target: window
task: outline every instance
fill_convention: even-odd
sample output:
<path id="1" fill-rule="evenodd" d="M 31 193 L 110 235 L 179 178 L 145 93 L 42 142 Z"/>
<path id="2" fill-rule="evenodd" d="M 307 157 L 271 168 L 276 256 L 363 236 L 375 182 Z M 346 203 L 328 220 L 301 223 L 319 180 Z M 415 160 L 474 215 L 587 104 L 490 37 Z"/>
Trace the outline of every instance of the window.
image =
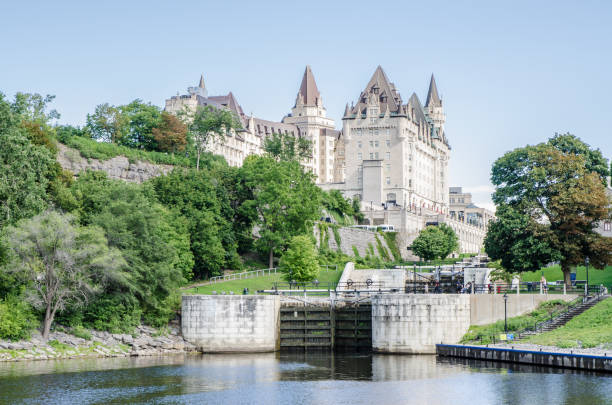
<path id="1" fill-rule="evenodd" d="M 386 184 L 389 185 L 390 183 L 390 177 L 386 177 Z"/>
<path id="2" fill-rule="evenodd" d="M 390 134 L 390 130 L 388 127 L 386 130 L 386 135 L 389 136 Z"/>
<path id="3" fill-rule="evenodd" d="M 604 231 L 611 231 L 612 229 L 612 223 L 610 222 L 605 222 L 604 225 Z"/>
<path id="4" fill-rule="evenodd" d="M 389 171 L 390 171 L 390 167 L 391 165 L 390 164 L 386 164 L 386 170 Z"/>
<path id="5" fill-rule="evenodd" d="M 374 155 L 371 151 L 370 154 L 370 160 L 374 159 Z"/>
<path id="6" fill-rule="evenodd" d="M 357 146 L 358 144 L 358 148 L 362 148 L 362 142 L 360 141 L 358 141 Z"/>
<path id="7" fill-rule="evenodd" d="M 375 152 L 375 159 L 379 159 L 379 153 L 377 152 Z"/>
<path id="8" fill-rule="evenodd" d="M 369 141 L 370 147 L 373 147 L 374 146 L 374 142 L 373 141 Z"/>
<path id="9" fill-rule="evenodd" d="M 375 141 L 374 144 L 375 147 L 379 147 L 379 141 Z"/>
<path id="10" fill-rule="evenodd" d="M 385 158 L 388 160 L 390 160 L 390 152 L 386 152 L 385 154 Z"/>
<path id="11" fill-rule="evenodd" d="M 391 143 L 389 139 L 387 139 L 386 142 L 386 146 L 389 147 L 391 146 Z"/>

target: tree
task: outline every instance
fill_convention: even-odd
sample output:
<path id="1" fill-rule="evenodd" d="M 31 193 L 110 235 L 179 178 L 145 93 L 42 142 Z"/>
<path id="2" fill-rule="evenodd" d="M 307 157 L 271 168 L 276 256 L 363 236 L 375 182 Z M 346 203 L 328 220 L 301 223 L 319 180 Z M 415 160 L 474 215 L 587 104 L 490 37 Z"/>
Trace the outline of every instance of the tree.
<path id="1" fill-rule="evenodd" d="M 270 267 L 274 266 L 274 250 L 282 250 L 289 239 L 294 236 L 312 232 L 311 228 L 314 220 L 318 218 L 321 211 L 321 195 L 320 190 L 314 183 L 314 176 L 310 173 L 306 173 L 297 161 L 285 161 L 277 162 L 272 157 L 248 156 L 239 172 L 238 193 L 243 199 L 237 209 L 242 216 L 250 218 L 257 227 L 258 237 L 255 244 L 259 251 L 268 253 Z"/>
<path id="2" fill-rule="evenodd" d="M 118 107 L 122 115 L 128 118 L 128 131 L 125 136 L 120 139 L 120 143 L 125 146 L 142 149 L 151 150 L 157 150 L 156 140 L 153 133 L 153 129 L 159 126 L 162 122 L 161 113 L 159 107 L 155 106 L 150 103 L 144 103 L 141 99 L 137 99 L 128 104 Z"/>
<path id="3" fill-rule="evenodd" d="M 280 267 L 286 281 L 296 281 L 301 282 L 310 281 L 316 278 L 319 272 L 319 265 L 314 245 L 309 236 L 299 235 L 291 238 L 287 249 L 283 254 L 280 260 Z"/>
<path id="4" fill-rule="evenodd" d="M 412 251 L 419 257 L 426 261 L 435 260 L 433 259 L 444 257 L 445 253 L 448 249 L 448 242 L 446 233 L 436 226 L 428 226 L 422 230 L 412 244 Z"/>
<path id="5" fill-rule="evenodd" d="M 190 250 L 188 233 L 184 219 L 176 213 L 172 213 L 157 202 L 155 193 L 150 184 L 140 185 L 107 179 L 105 173 L 95 172 L 87 172 L 80 175 L 72 188 L 79 202 L 80 218 L 84 225 L 94 225 L 103 229 L 108 241 L 109 246 L 119 249 L 128 265 L 126 271 L 129 283 L 119 286 L 114 290 L 106 291 L 111 295 L 115 293 L 125 295 L 126 288 L 129 294 L 137 298 L 139 305 L 135 310 L 142 310 L 144 320 L 149 324 L 157 326 L 167 322 L 170 312 L 164 302 L 184 281 L 184 275 L 189 275 L 193 266 L 193 256 Z"/>
<path id="6" fill-rule="evenodd" d="M 605 159 L 599 149 L 592 149 L 577 137 L 569 133 L 563 134 L 555 134 L 555 136 L 549 139 L 548 144 L 565 154 L 581 155 L 585 160 L 585 168 L 587 172 L 596 172 L 601 178 L 603 183 L 606 184 L 607 178 L 611 173 L 608 169 L 607 159 Z"/>
<path id="7" fill-rule="evenodd" d="M 18 92 L 15 96 L 15 100 L 11 106 L 12 112 L 19 117 L 21 121 L 38 122 L 36 123 L 47 125 L 51 120 L 60 118 L 60 114 L 54 109 L 47 111 L 48 104 L 52 103 L 55 98 L 55 95 L 46 95 L 44 97 L 37 93 L 26 93 Z"/>
<path id="8" fill-rule="evenodd" d="M 606 195 L 602 175 L 608 166 L 593 163 L 597 154 L 577 138 L 568 136 L 557 136 L 547 143 L 519 148 L 505 154 L 494 163 L 491 178 L 496 190 L 493 197 L 501 216 L 489 229 L 486 245 L 489 256 L 495 260 L 500 259 L 507 270 L 523 271 L 540 269 L 542 262 L 560 261 L 566 285 L 570 284 L 571 267 L 583 263 L 587 256 L 594 268 L 603 268 L 612 262 L 612 239 L 604 237 L 595 232 L 595 228 L 600 221 L 610 218 L 609 200 Z M 515 257 L 519 258 L 516 264 L 511 264 Z M 595 172 L 594 167 L 604 168 Z M 528 255 L 525 250 L 533 252 Z"/>
<path id="9" fill-rule="evenodd" d="M 282 160 L 289 161 L 294 160 L 302 162 L 308 159 L 312 158 L 312 142 L 305 138 L 301 137 L 297 137 L 291 134 L 285 133 L 274 133 L 264 139 L 263 148 L 266 153 L 278 161 Z"/>
<path id="10" fill-rule="evenodd" d="M 130 120 L 128 116 L 122 112 L 121 108 L 109 105 L 107 102 L 96 106 L 94 114 L 87 114 L 86 127 L 93 139 L 118 144 L 122 144 L 124 136 L 125 138 L 130 130 L 129 126 Z"/>
<path id="11" fill-rule="evenodd" d="M 33 145 L 28 139 L 21 125 L 21 117 L 13 113 L 9 104 L 4 100 L 4 96 L 0 92 L 0 229 L 9 224 L 13 224 L 20 219 L 32 216 L 47 208 L 47 188 L 55 166 L 55 162 L 50 151 L 42 146 Z"/>
<path id="12" fill-rule="evenodd" d="M 173 153 L 183 151 L 187 143 L 187 127 L 175 116 L 166 112 L 162 112 L 161 117 L 161 122 L 158 127 L 152 129 L 152 133 L 158 150 L 164 152 L 169 152 Z"/>
<path id="13" fill-rule="evenodd" d="M 454 230 L 448 225 L 444 223 L 442 223 L 437 226 L 446 236 L 446 248 L 441 256 L 441 259 L 448 257 L 451 253 L 459 249 L 459 240 Z"/>
<path id="14" fill-rule="evenodd" d="M 8 229 L 8 240 L 12 258 L 11 264 L 5 270 L 13 273 L 26 280 L 31 289 L 27 291 L 29 300 L 35 308 L 45 310 L 42 338 L 47 340 L 56 312 L 64 310 L 68 306 L 77 306 L 85 304 L 89 298 L 100 290 L 100 285 L 104 279 L 109 278 L 126 265 L 118 250 L 109 249 L 103 233 L 99 228 L 81 228 L 76 222 L 74 217 L 51 211 L 47 211 Z"/>
<path id="15" fill-rule="evenodd" d="M 198 106 L 195 111 L 187 109 L 181 112 L 180 116 L 187 125 L 191 137 L 197 154 L 196 169 L 199 170 L 200 164 L 200 157 L 203 152 L 216 141 L 222 141 L 230 130 L 240 128 L 240 122 L 233 112 L 224 108 L 218 108 L 208 105 L 206 106 Z"/>

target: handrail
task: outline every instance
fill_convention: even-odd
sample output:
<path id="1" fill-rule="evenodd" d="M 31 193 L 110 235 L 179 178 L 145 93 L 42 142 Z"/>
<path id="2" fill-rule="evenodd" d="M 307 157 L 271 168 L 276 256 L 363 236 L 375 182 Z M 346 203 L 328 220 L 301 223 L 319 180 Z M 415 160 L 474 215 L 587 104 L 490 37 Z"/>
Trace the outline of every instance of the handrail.
<path id="1" fill-rule="evenodd" d="M 237 273 L 233 273 L 225 275 L 219 276 L 214 276 L 209 279 L 209 283 L 214 283 L 232 280 L 244 279 L 258 277 L 268 275 L 277 274 L 278 271 L 283 269 L 276 267 L 274 268 L 261 269 Z M 324 269 L 323 271 L 338 271 L 338 265 L 320 265 L 320 267 Z"/>

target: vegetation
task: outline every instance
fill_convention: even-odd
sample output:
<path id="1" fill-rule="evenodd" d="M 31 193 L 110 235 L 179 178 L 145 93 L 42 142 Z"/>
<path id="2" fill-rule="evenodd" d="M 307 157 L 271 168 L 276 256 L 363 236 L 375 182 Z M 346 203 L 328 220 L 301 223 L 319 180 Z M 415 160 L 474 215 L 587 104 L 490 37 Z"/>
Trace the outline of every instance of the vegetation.
<path id="1" fill-rule="evenodd" d="M 314 245 L 309 236 L 298 235 L 293 237 L 289 243 L 288 247 L 281 257 L 279 265 L 284 275 L 285 281 L 293 281 L 304 282 L 313 280 L 318 276 L 319 270 L 319 265 Z"/>
<path id="2" fill-rule="evenodd" d="M 23 279 L 24 284 L 31 286 L 26 296 L 35 308 L 44 310 L 43 339 L 47 339 L 56 313 L 64 310 L 68 306 L 76 307 L 84 305 L 90 297 L 99 291 L 100 286 L 121 277 L 119 270 L 126 265 L 117 250 L 109 249 L 106 239 L 99 228 L 82 228 L 75 224 L 75 218 L 48 211 L 29 219 L 20 221 L 16 227 L 8 227 L 7 237 L 12 259 L 7 267 L 7 271 L 14 273 L 17 279 Z"/>
<path id="3" fill-rule="evenodd" d="M 609 174 L 607 163 L 599 150 L 593 150 L 573 135 L 565 134 L 556 136 L 545 143 L 516 149 L 499 158 L 493 166 L 491 179 L 496 188 L 493 199 L 497 206 L 497 220 L 490 225 L 485 242 L 485 249 L 490 258 L 501 260 L 502 267 L 511 272 L 534 271 L 553 261 L 560 261 L 566 285 L 570 286 L 570 272 L 572 267 L 583 263 L 588 256 L 593 268 L 603 269 L 607 265 L 612 264 L 612 238 L 602 236 L 594 230 L 600 221 L 610 218 L 610 204 L 605 191 L 605 176 Z"/>
<path id="4" fill-rule="evenodd" d="M 29 338 L 31 331 L 35 328 L 38 323 L 36 316 L 30 305 L 18 296 L 12 295 L 7 295 L 4 299 L 0 299 L 0 339 L 7 340 L 19 340 Z"/>
<path id="5" fill-rule="evenodd" d="M 555 281 L 564 280 L 564 276 L 561 267 L 558 265 L 548 267 L 532 272 L 523 272 L 520 278 L 524 281 L 533 281 L 535 282 L 540 281 L 543 275 L 547 281 Z M 612 266 L 608 266 L 602 271 L 592 271 L 589 268 L 589 283 L 597 285 L 601 284 L 609 288 L 612 288 Z M 579 280 L 586 280 L 586 268 L 583 266 L 579 266 L 575 268 L 576 274 L 576 278 Z"/>
<path id="6" fill-rule="evenodd" d="M 610 321 L 612 318 L 612 299 L 606 299 L 571 320 L 560 328 L 547 332 L 529 337 L 526 342 L 537 344 L 555 346 L 563 348 L 578 347 L 587 348 L 596 347 L 602 345 L 607 348 L 612 348 L 612 324 Z"/>
<path id="7" fill-rule="evenodd" d="M 550 318 L 550 314 L 568 305 L 564 300 L 552 300 L 550 301 L 542 302 L 535 310 L 525 315 L 513 317 L 507 319 L 508 329 L 509 332 L 515 332 L 536 324 Z M 505 321 L 501 320 L 494 323 L 486 325 L 472 325 L 461 340 L 461 343 L 475 343 L 488 344 L 493 342 L 493 336 L 497 339 L 499 335 L 504 333 L 505 325 Z"/>
<path id="8" fill-rule="evenodd" d="M 297 137 L 291 134 L 274 133 L 270 136 L 265 138 L 263 144 L 263 148 L 269 156 L 278 161 L 295 161 L 302 162 L 312 157 L 312 142 L 302 137 Z"/>
<path id="9" fill-rule="evenodd" d="M 458 249 L 458 238 L 453 230 L 446 223 L 439 226 L 429 226 L 422 230 L 412 244 L 412 250 L 414 254 L 425 260 L 444 259 L 452 252 Z"/>

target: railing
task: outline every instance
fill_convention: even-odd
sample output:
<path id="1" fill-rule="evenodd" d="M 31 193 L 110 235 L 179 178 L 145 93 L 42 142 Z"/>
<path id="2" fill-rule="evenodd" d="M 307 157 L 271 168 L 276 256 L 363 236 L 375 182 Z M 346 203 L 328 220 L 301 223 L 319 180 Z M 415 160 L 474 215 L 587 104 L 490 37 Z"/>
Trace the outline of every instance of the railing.
<path id="1" fill-rule="evenodd" d="M 259 277 L 268 275 L 277 274 L 277 272 L 282 271 L 282 268 L 270 268 L 266 269 L 261 269 L 238 273 L 233 273 L 221 276 L 215 276 L 210 278 L 208 282 L 213 283 L 235 280 L 245 279 Z M 338 266 L 336 265 L 320 265 L 322 271 L 338 271 Z"/>
<path id="2" fill-rule="evenodd" d="M 475 293 L 480 294 L 484 293 L 493 294 L 573 294 L 584 295 L 587 291 L 584 284 L 578 283 L 566 288 L 563 283 L 554 283 L 528 282 L 521 282 L 519 283 L 499 283 L 475 284 L 472 292 L 472 285 L 468 283 L 462 290 L 463 293 Z M 599 285 L 588 285 L 588 295 L 595 294 L 601 294 L 603 288 Z"/>

